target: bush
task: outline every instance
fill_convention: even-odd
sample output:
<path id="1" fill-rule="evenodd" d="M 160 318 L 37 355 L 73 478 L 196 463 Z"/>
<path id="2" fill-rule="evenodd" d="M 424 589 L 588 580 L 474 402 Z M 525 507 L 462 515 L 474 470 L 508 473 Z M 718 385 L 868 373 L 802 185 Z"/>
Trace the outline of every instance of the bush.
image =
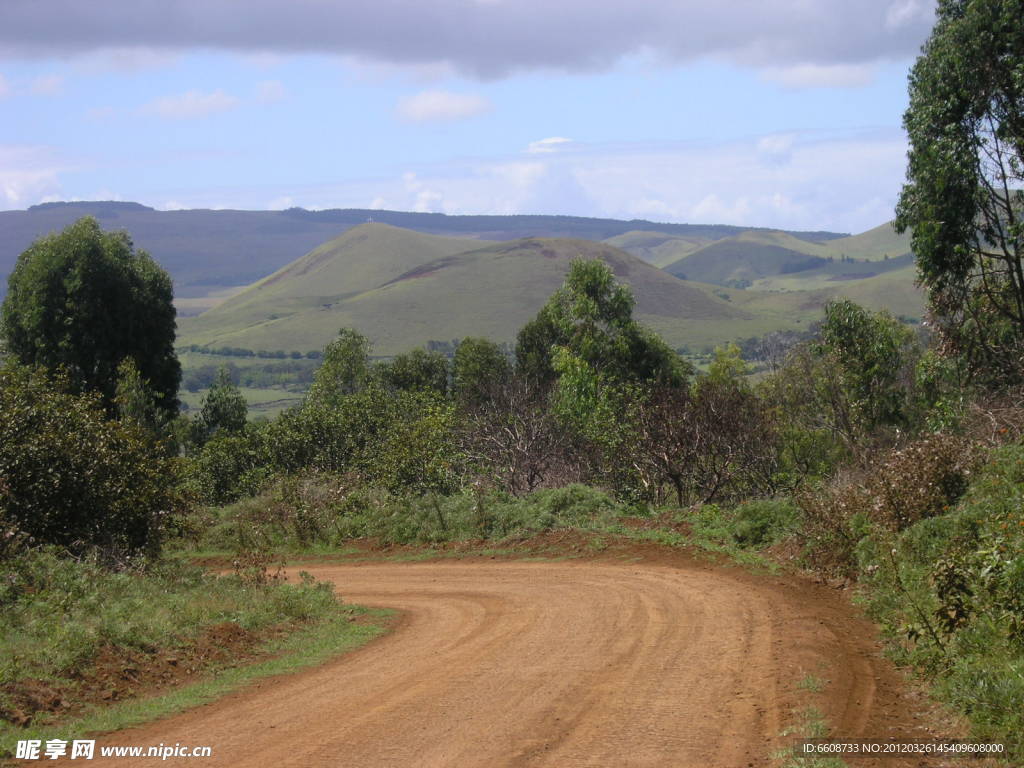
<path id="1" fill-rule="evenodd" d="M 61 382 L 50 382 L 41 371 L 31 371 L 18 365 L 0 369 L 0 519 L 7 519 L 37 542 L 58 545 L 76 553 L 98 546 L 109 558 L 157 550 L 163 525 L 185 505 L 175 488 L 177 470 L 175 461 L 155 455 L 138 428 L 106 419 L 97 396 L 70 394 Z"/>
<path id="2" fill-rule="evenodd" d="M 259 427 L 250 427 L 240 433 L 221 432 L 214 435 L 188 463 L 188 481 L 191 488 L 202 501 L 212 504 L 223 504 L 233 502 L 244 496 L 255 495 L 271 474 L 264 437 Z"/>
<path id="3" fill-rule="evenodd" d="M 867 488 L 872 500 L 871 519 L 896 530 L 901 530 L 923 519 L 941 514 L 951 508 L 967 489 L 972 470 L 978 462 L 979 452 L 977 446 L 965 438 L 941 433 L 925 437 L 891 453 L 873 474 Z"/>
<path id="4" fill-rule="evenodd" d="M 744 503 L 735 508 L 732 530 L 733 537 L 739 545 L 752 548 L 761 548 L 772 545 L 794 531 L 798 516 L 798 508 L 788 499 L 781 500 L 757 500 Z"/>

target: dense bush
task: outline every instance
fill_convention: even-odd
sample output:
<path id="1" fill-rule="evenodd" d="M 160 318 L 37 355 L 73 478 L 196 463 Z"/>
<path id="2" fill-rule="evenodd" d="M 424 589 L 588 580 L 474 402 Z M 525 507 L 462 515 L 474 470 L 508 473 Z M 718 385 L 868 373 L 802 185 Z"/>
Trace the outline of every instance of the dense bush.
<path id="1" fill-rule="evenodd" d="M 174 489 L 177 471 L 173 461 L 154 454 L 138 428 L 108 420 L 96 396 L 71 394 L 40 372 L 10 365 L 0 370 L 0 518 L 8 519 L 37 542 L 55 544 L 77 553 L 96 546 L 111 557 L 158 549 L 162 527 L 182 506 L 182 499 Z"/>

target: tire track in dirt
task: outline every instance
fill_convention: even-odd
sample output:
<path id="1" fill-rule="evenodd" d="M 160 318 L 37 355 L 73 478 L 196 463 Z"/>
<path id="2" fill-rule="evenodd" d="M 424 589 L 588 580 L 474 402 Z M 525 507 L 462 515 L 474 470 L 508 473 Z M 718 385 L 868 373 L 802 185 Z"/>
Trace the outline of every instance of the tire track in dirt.
<path id="1" fill-rule="evenodd" d="M 829 590 L 694 562 L 665 565 L 615 562 L 437 561 L 422 563 L 376 563 L 309 568 L 317 578 L 332 581 L 347 602 L 398 609 L 403 617 L 389 635 L 324 666 L 260 683 L 211 704 L 156 723 L 104 737 L 99 744 L 181 744 L 213 746 L 213 758 L 166 760 L 165 765 L 261 766 L 657 766 L 723 768 L 770 765 L 770 754 L 787 742 L 779 736 L 807 695 L 796 686 L 807 673 L 829 680 L 821 705 L 836 733 L 846 737 L 915 737 L 894 671 L 880 658 L 871 628 Z"/>

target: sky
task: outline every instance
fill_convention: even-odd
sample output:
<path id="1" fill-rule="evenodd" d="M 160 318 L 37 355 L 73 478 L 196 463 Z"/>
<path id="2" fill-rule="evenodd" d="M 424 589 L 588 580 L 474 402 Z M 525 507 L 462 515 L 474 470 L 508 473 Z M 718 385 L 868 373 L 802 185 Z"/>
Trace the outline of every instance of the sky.
<path id="1" fill-rule="evenodd" d="M 858 233 L 889 220 L 905 173 L 906 138 L 902 128 L 907 74 L 934 22 L 933 0 L 314 0 L 1 0 L 0 5 L 0 211 L 56 200 L 129 200 L 160 208 L 375 208 L 467 214 L 562 214 Z"/>

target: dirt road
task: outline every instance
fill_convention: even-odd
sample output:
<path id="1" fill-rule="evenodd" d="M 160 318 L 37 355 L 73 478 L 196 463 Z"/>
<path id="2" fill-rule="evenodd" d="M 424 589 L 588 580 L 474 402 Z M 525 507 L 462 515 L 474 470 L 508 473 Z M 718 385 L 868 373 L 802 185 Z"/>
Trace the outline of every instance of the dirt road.
<path id="1" fill-rule="evenodd" d="M 166 761 L 165 765 L 220 766 L 360 766 L 655 766 L 729 768 L 769 765 L 772 752 L 788 740 L 779 735 L 794 722 L 793 709 L 815 703 L 838 734 L 847 737 L 922 737 L 893 670 L 881 658 L 871 630 L 833 590 L 693 562 L 680 565 L 611 562 L 440 561 L 332 566 L 310 569 L 318 578 L 332 580 L 345 601 L 400 610 L 402 619 L 388 636 L 322 667 L 270 681 L 182 715 L 102 739 L 100 744 L 210 744 L 213 758 Z M 811 692 L 807 674 L 824 682 L 822 693 Z"/>

